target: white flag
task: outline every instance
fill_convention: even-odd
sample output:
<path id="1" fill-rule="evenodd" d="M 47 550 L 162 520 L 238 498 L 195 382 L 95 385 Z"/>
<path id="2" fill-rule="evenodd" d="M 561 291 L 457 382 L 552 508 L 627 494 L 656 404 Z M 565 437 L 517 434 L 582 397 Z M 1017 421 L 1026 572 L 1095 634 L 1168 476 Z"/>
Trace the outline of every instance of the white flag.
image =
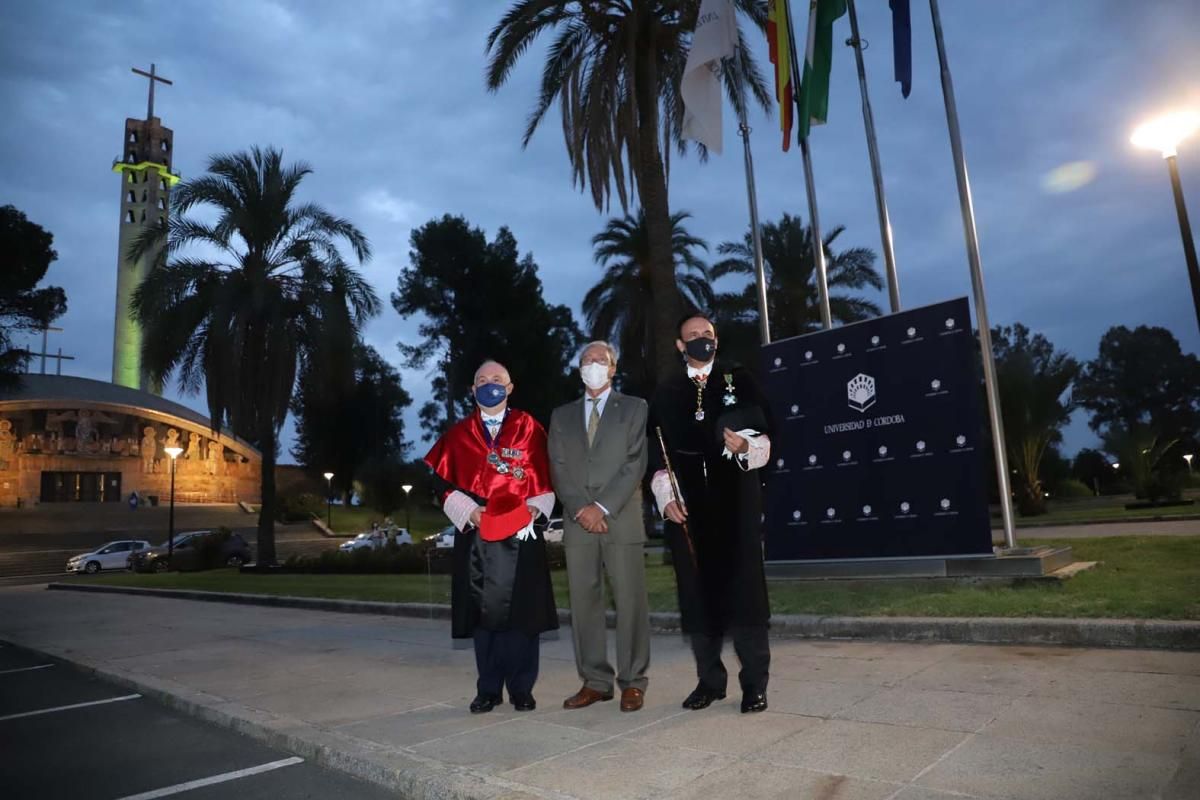
<path id="1" fill-rule="evenodd" d="M 722 152 L 722 111 L 721 60 L 734 54 L 738 39 L 735 13 L 730 0 L 703 0 L 700 9 L 688 58 L 681 82 L 680 92 L 684 105 L 682 136 L 702 143 L 710 150 L 718 154 Z"/>

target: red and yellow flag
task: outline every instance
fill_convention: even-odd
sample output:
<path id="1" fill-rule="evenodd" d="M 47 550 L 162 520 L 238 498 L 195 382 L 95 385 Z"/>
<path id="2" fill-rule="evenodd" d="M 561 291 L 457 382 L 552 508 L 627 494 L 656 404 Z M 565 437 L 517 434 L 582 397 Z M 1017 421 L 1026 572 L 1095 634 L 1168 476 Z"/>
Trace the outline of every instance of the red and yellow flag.
<path id="1" fill-rule="evenodd" d="M 787 0 L 769 0 L 767 31 L 770 61 L 774 65 L 776 98 L 779 105 L 780 122 L 783 135 L 782 150 L 788 151 L 790 143 L 794 111 L 792 77 L 790 58 L 791 48 Z"/>

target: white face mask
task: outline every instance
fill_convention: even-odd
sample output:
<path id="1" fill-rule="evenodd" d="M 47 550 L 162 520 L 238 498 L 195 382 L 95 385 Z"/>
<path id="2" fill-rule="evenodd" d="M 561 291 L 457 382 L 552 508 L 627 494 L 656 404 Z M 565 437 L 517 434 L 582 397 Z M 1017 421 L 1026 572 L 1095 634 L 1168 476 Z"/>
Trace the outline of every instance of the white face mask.
<path id="1" fill-rule="evenodd" d="M 589 363 L 580 367 L 580 372 L 583 383 L 589 388 L 593 390 L 598 390 L 609 382 L 609 366 L 596 363 Z"/>

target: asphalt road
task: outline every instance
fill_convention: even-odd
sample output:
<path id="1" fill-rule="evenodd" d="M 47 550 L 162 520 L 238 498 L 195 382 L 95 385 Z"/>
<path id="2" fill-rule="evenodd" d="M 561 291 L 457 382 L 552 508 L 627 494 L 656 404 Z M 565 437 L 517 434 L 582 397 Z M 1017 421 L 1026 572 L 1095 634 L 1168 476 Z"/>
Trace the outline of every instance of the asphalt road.
<path id="1" fill-rule="evenodd" d="M 233 797 L 248 800 L 298 800 L 302 798 L 373 800 L 394 797 L 384 790 L 318 766 L 229 731 L 182 715 L 160 704 L 23 649 L 0 642 L 0 794 L 7 800 L 51 800 L 55 798 L 127 800 L 180 796 L 189 800 L 214 800 Z"/>

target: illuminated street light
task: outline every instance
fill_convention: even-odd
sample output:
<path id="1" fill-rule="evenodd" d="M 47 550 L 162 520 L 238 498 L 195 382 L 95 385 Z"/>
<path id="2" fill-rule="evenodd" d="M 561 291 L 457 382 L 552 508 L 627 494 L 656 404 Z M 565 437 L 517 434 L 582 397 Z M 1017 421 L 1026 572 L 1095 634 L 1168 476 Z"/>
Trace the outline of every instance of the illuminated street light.
<path id="1" fill-rule="evenodd" d="M 182 447 L 174 446 L 164 447 L 164 452 L 171 458 L 170 501 L 169 518 L 168 553 L 167 565 L 169 570 L 172 563 L 173 555 L 174 523 L 175 489 L 175 484 L 176 462 L 177 458 L 183 451 Z"/>
<path id="2" fill-rule="evenodd" d="M 401 486 L 401 487 L 405 494 L 406 526 L 406 530 L 410 536 L 412 535 L 411 526 L 411 514 L 409 500 L 409 494 L 414 487 L 408 483 Z"/>
<path id="3" fill-rule="evenodd" d="M 323 475 L 327 481 L 327 526 L 332 532 L 331 515 L 331 504 L 332 496 L 331 481 L 334 476 L 334 472 L 325 472 Z"/>
<path id="4" fill-rule="evenodd" d="M 1183 454 L 1183 459 L 1187 462 L 1189 474 L 1191 473 L 1192 469 L 1192 461 L 1194 457 L 1194 454 L 1189 453 L 1187 454 Z"/>
<path id="5" fill-rule="evenodd" d="M 1200 326 L 1200 265 L 1186 209 L 1177 163 L 1177 148 L 1180 143 L 1200 129 L 1200 112 L 1187 110 L 1167 114 L 1140 125 L 1131 136 L 1131 143 L 1138 147 L 1159 151 L 1167 162 L 1180 228 L 1198 326 Z"/>

